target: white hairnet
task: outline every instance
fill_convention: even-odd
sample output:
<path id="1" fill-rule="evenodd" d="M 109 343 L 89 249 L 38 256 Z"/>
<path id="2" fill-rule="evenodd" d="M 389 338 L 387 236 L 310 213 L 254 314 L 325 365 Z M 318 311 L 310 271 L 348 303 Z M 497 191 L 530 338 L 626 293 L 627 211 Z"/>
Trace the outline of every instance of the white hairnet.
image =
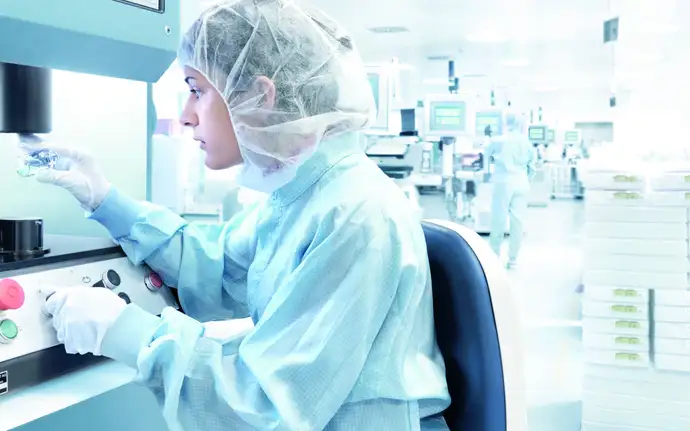
<path id="1" fill-rule="evenodd" d="M 271 175 L 304 162 L 314 151 L 323 138 L 350 131 L 363 129 L 374 112 L 374 101 L 360 57 L 352 41 L 338 25 L 319 11 L 302 9 L 289 0 L 241 0 L 222 2 L 206 10 L 184 36 L 178 54 L 180 63 L 201 72 L 217 89 L 226 100 L 246 169 L 250 164 L 260 176 Z M 272 80 L 276 90 L 274 105 L 264 107 L 266 91 L 254 85 L 256 78 L 263 76 Z"/>
<path id="2" fill-rule="evenodd" d="M 504 113 L 504 120 L 505 128 L 507 132 L 512 132 L 519 133 L 523 131 L 524 125 L 524 120 L 523 115 L 512 111 L 508 111 Z"/>

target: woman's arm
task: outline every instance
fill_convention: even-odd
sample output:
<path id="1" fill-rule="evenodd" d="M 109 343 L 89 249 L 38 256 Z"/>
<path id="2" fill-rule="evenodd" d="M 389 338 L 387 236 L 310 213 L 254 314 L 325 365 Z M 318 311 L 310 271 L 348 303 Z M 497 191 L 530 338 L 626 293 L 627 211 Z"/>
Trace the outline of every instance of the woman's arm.
<path id="1" fill-rule="evenodd" d="M 362 225 L 346 220 L 312 245 L 299 266 L 278 288 L 254 330 L 244 338 L 238 349 L 205 337 L 202 324 L 168 308 L 160 318 L 147 314 L 135 306 L 128 307 L 105 337 L 103 354 L 138 368 L 140 379 L 151 388 L 163 407 L 163 412 L 171 430 L 218 429 L 220 423 L 224 429 L 281 430 L 323 430 L 348 398 L 361 373 L 370 350 L 392 306 L 401 279 L 415 276 L 416 270 L 410 260 L 404 259 L 398 233 L 391 228 L 392 223 L 380 217 L 379 221 Z M 132 331 L 139 331 L 139 340 L 132 336 Z"/>
<path id="2" fill-rule="evenodd" d="M 102 203 L 89 217 L 105 227 L 135 265 L 145 262 L 160 275 L 165 283 L 178 289 L 184 310 L 190 315 L 203 320 L 212 320 L 216 318 L 235 318 L 247 316 L 246 301 L 246 278 L 248 267 L 253 259 L 255 244 L 255 230 L 258 206 L 239 214 L 226 224 L 201 224 L 189 223 L 175 213 L 164 207 L 132 199 L 113 188 Z"/>

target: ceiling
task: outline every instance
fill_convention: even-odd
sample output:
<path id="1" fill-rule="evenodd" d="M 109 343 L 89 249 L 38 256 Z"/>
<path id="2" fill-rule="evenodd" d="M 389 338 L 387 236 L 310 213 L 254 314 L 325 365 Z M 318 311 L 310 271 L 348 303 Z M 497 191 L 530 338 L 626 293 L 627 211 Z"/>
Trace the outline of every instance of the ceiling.
<path id="1" fill-rule="evenodd" d="M 582 113 L 590 112 L 593 106 L 608 110 L 608 100 L 613 85 L 614 57 L 613 44 L 603 44 L 603 22 L 620 12 L 615 8 L 635 6 L 641 22 L 664 11 L 662 19 L 674 14 L 690 18 L 690 1 L 686 0 L 347 0 L 308 0 L 343 25 L 353 37 L 366 63 L 386 63 L 396 57 L 405 67 L 401 72 L 402 78 L 413 90 L 410 98 L 415 100 L 427 92 L 446 91 L 449 58 L 456 62 L 455 72 L 466 84 L 478 89 L 494 89 L 510 94 L 511 99 L 520 94 L 532 106 L 537 103 L 565 106 L 580 103 Z M 190 22 L 210 0 L 183 0 L 183 25 Z M 387 34 L 374 33 L 370 30 L 377 27 L 405 27 L 407 32 Z M 649 45 L 648 54 L 654 55 L 657 44 L 639 40 L 629 45 L 630 49 L 639 50 L 640 46 Z M 623 47 L 617 42 L 619 52 Z"/>
<path id="2" fill-rule="evenodd" d="M 314 0 L 314 3 L 342 23 L 353 35 L 366 62 L 382 62 L 394 57 L 420 68 L 424 80 L 447 77 L 447 59 L 436 65 L 425 62 L 428 57 L 446 56 L 456 61 L 456 75 L 484 75 L 496 86 L 530 85 L 536 88 L 589 87 L 594 86 L 609 88 L 612 70 L 612 52 L 602 43 L 603 22 L 609 15 L 608 0 L 383 0 L 352 0 L 345 2 L 338 0 Z M 374 34 L 369 29 L 381 26 L 401 26 L 409 29 L 409 33 L 393 34 Z"/>
<path id="3" fill-rule="evenodd" d="M 612 54 L 602 42 L 603 22 L 609 15 L 609 0 L 325 0 L 311 0 L 310 3 L 322 9 L 339 22 L 352 34 L 366 62 L 375 63 L 386 62 L 395 57 L 417 69 L 417 75 L 424 80 L 442 79 L 447 77 L 447 60 L 427 64 L 427 57 L 448 57 L 456 61 L 458 75 L 484 75 L 493 86 L 504 87 L 528 85 L 538 88 L 578 88 L 596 86 L 603 88 L 610 87 L 612 68 Z M 183 26 L 188 25 L 212 0 L 182 0 Z M 375 34 L 369 29 L 383 26 L 406 27 L 410 32 L 396 34 Z"/>

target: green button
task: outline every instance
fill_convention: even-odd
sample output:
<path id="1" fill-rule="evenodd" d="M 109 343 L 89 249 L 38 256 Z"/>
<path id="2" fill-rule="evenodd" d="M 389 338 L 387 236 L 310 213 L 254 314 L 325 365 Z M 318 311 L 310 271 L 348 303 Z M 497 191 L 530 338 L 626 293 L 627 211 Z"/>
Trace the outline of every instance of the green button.
<path id="1" fill-rule="evenodd" d="M 18 334 L 18 329 L 16 325 L 13 321 L 9 320 L 2 320 L 0 323 L 0 336 L 1 336 L 9 340 L 12 340 L 16 338 Z"/>

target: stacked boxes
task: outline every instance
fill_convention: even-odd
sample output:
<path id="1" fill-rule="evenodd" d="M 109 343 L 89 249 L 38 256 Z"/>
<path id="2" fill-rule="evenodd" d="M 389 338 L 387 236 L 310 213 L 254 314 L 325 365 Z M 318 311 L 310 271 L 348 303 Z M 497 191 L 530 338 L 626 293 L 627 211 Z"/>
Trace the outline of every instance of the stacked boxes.
<path id="1" fill-rule="evenodd" d="M 583 402 L 583 429 L 589 431 L 635 430 L 640 431 L 662 430 L 667 431 L 690 429 L 690 396 L 679 388 L 690 383 L 690 296 L 688 278 L 690 267 L 689 231 L 690 173 L 667 173 L 652 177 L 637 173 L 595 172 L 588 175 L 585 213 L 586 223 L 583 311 L 583 338 L 586 363 Z"/>

